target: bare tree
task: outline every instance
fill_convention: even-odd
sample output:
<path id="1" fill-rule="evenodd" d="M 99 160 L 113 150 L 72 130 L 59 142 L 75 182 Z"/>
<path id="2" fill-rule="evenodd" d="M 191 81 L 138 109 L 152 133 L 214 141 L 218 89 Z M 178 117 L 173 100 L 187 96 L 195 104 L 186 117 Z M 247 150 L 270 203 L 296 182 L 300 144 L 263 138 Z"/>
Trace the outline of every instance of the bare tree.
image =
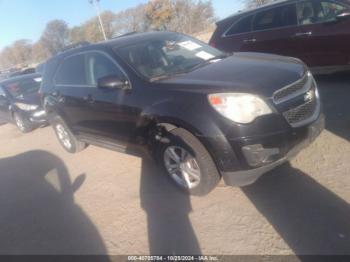
<path id="1" fill-rule="evenodd" d="M 90 19 L 84 23 L 80 26 L 73 27 L 69 32 L 69 41 L 72 43 L 83 41 L 97 42 L 105 40 L 99 27 L 98 17 L 97 16 Z M 106 35 L 109 39 L 113 37 L 114 33 L 114 28 L 115 14 L 110 11 L 106 11 L 100 14 L 103 22 Z"/>
<path id="2" fill-rule="evenodd" d="M 12 67 L 17 66 L 19 67 L 24 65 L 28 63 L 31 59 L 31 55 L 32 47 L 30 40 L 23 39 L 19 40 L 18 40 L 11 45 L 7 47 L 1 52 L 0 56 L 1 66 L 4 68 Z"/>
<path id="3" fill-rule="evenodd" d="M 165 1 L 159 0 L 154 0 L 149 2 L 146 9 L 146 15 L 150 28 L 161 29 L 165 29 L 191 34 L 205 30 L 215 21 L 214 11 L 211 1 L 181 0 L 169 0 Z"/>
<path id="4" fill-rule="evenodd" d="M 15 59 L 12 50 L 12 48 L 8 47 L 7 47 L 3 49 L 0 55 L 0 60 L 1 66 L 4 70 L 4 68 L 9 68 L 15 66 Z"/>
<path id="5" fill-rule="evenodd" d="M 33 44 L 32 47 L 32 57 L 31 59 L 33 63 L 41 63 L 46 60 L 50 57 L 50 53 L 49 52 L 45 46 L 42 41 L 39 40 L 39 41 Z"/>
<path id="6" fill-rule="evenodd" d="M 131 32 L 140 32 L 145 31 L 147 26 L 146 23 L 146 14 L 145 10 L 146 6 L 145 4 L 140 4 L 134 8 L 130 8 L 118 13 L 115 15 L 115 19 L 113 24 L 113 28 L 114 34 L 115 36 Z"/>
<path id="7" fill-rule="evenodd" d="M 84 28 L 83 26 L 76 26 L 72 28 L 71 28 L 69 32 L 69 39 L 70 43 L 74 43 L 86 40 Z"/>
<path id="8" fill-rule="evenodd" d="M 13 43 L 11 47 L 14 61 L 14 63 L 18 65 L 22 65 L 26 63 L 30 60 L 31 56 L 31 50 L 32 46 L 30 40 L 23 39 L 21 40 L 17 40 L 17 41 Z"/>
<path id="9" fill-rule="evenodd" d="M 155 29 L 167 29 L 168 25 L 175 15 L 174 11 L 173 6 L 172 0 L 151 0 L 147 5 L 145 10 L 147 23 L 150 28 Z"/>
<path id="10" fill-rule="evenodd" d="M 214 23 L 215 19 L 214 10 L 211 1 L 204 1 L 182 0 L 173 0 L 173 11 L 175 15 L 169 24 L 168 29 L 188 34 L 198 33 L 207 29 Z"/>
<path id="11" fill-rule="evenodd" d="M 42 35 L 40 40 L 44 46 L 48 51 L 51 55 L 54 55 L 60 51 L 67 45 L 68 41 L 69 31 L 68 26 L 66 22 L 62 20 L 53 20 L 47 24 L 45 29 Z"/>

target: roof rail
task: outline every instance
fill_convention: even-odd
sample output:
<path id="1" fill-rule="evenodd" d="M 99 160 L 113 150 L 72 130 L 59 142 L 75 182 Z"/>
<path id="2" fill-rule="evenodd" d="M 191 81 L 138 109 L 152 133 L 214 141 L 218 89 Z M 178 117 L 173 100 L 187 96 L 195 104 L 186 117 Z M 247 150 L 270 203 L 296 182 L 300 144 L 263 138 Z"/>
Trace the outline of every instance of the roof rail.
<path id="1" fill-rule="evenodd" d="M 123 34 L 113 36 L 112 40 L 113 39 L 114 39 L 126 36 L 135 34 L 139 33 L 137 31 L 133 31 L 131 32 L 130 32 Z"/>
<path id="2" fill-rule="evenodd" d="M 61 53 L 64 52 L 68 51 L 69 50 L 82 47 L 90 45 L 90 42 L 86 41 L 82 41 L 75 43 L 67 46 L 60 51 Z"/>

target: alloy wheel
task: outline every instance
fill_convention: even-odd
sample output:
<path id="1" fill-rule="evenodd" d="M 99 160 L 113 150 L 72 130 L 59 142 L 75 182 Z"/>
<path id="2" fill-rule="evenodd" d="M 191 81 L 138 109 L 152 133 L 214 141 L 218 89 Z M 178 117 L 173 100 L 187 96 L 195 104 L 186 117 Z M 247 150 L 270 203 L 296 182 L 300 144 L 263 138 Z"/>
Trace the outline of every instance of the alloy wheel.
<path id="1" fill-rule="evenodd" d="M 164 161 L 165 167 L 168 173 L 173 180 L 180 186 L 187 189 L 192 189 L 196 187 L 200 184 L 201 178 L 201 174 L 199 166 L 196 159 L 185 149 L 181 147 L 177 146 L 170 146 L 165 150 L 164 155 Z"/>
<path id="2" fill-rule="evenodd" d="M 63 125 L 59 124 L 57 124 L 55 128 L 58 136 L 60 140 L 67 149 L 71 149 L 72 147 L 72 143 L 69 135 L 67 131 Z"/>
<path id="3" fill-rule="evenodd" d="M 18 128 L 22 131 L 26 130 L 25 129 L 25 125 L 21 117 L 16 114 L 15 113 L 14 120 L 15 118 L 15 122 Z"/>

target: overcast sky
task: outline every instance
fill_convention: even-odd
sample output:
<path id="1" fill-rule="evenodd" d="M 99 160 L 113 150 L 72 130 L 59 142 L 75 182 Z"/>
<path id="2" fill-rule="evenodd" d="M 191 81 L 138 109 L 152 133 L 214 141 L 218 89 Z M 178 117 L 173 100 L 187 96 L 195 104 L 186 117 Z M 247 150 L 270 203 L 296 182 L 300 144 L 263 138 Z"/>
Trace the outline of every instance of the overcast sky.
<path id="1" fill-rule="evenodd" d="M 95 15 L 95 11 L 90 4 L 88 0 L 0 0 L 0 8 L 1 12 L 0 19 L 0 49 L 10 44 L 18 39 L 29 39 L 35 42 L 39 38 L 47 22 L 53 19 L 63 19 L 71 26 L 78 25 Z M 236 12 L 242 8 L 241 0 L 212 0 L 216 14 L 219 18 L 223 18 Z M 125 1 L 117 0 L 101 0 L 100 5 L 102 10 L 111 10 L 117 12 L 136 5 L 147 2 L 147 0 L 129 0 Z"/>

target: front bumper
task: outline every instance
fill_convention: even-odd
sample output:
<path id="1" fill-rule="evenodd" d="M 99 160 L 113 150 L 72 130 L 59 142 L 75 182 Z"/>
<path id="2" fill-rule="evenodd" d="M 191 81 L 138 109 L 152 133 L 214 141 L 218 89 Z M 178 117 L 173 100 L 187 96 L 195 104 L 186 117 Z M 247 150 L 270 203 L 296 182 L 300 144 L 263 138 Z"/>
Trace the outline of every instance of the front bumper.
<path id="1" fill-rule="evenodd" d="M 287 152 L 281 157 L 272 162 L 257 168 L 237 171 L 227 172 L 221 172 L 224 180 L 227 185 L 236 186 L 245 186 L 253 183 L 257 180 L 264 174 L 281 165 L 297 155 L 300 151 L 312 143 L 321 133 L 325 127 L 325 117 L 321 114 L 319 118 L 313 123 L 306 127 L 307 131 L 307 136 L 303 139 L 297 143 Z"/>

